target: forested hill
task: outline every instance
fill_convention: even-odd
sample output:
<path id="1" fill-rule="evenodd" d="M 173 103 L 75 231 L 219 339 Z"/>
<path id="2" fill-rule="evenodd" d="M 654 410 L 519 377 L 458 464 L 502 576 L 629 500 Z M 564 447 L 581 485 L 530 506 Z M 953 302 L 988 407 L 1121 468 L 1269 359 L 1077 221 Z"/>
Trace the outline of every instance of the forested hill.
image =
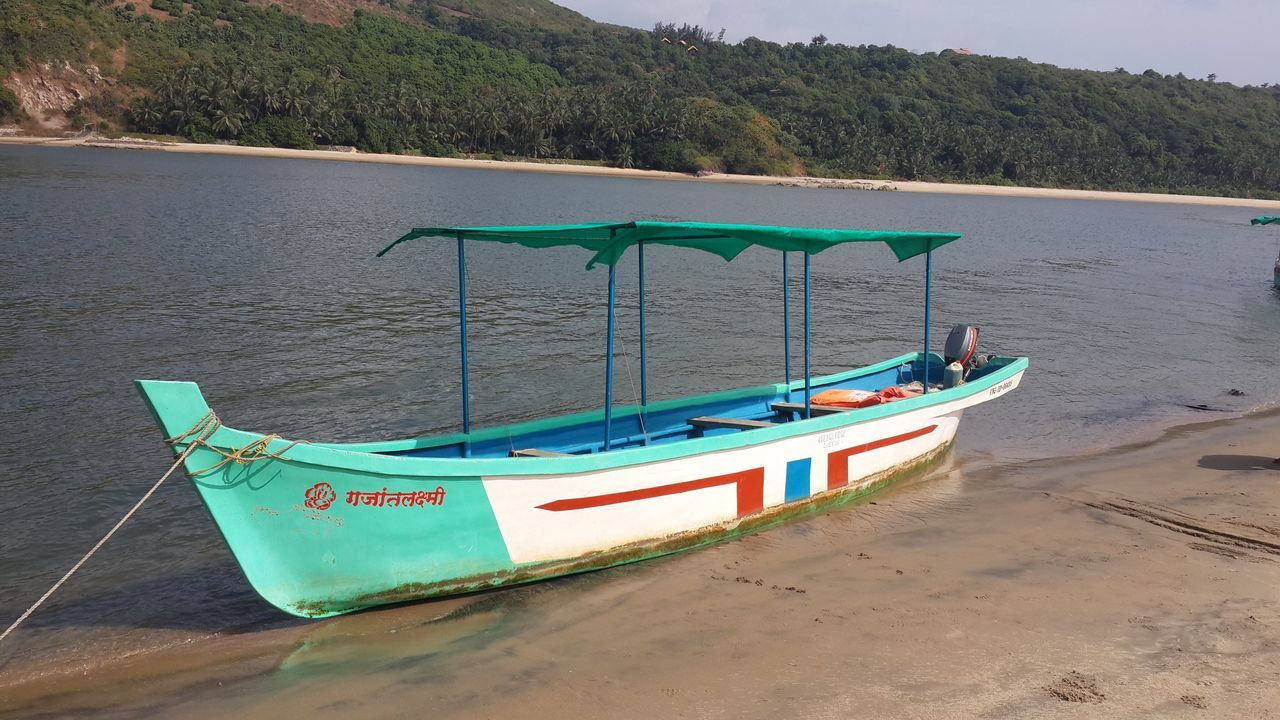
<path id="1" fill-rule="evenodd" d="M 552 158 L 671 170 L 899 178 L 1280 197 L 1280 86 L 1247 87 L 1161 74 L 1066 70 L 1033 62 L 951 52 L 915 54 L 894 47 L 848 46 L 815 41 L 783 45 L 752 38 L 729 44 L 701 28 L 664 26 L 647 31 L 600 24 L 544 0 L 277 0 L 274 6 L 260 0 L 0 0 L 0 117 L 32 129 L 95 123 L 120 131 L 178 135 L 194 140 L 282 146 L 349 145 L 377 152 Z"/>

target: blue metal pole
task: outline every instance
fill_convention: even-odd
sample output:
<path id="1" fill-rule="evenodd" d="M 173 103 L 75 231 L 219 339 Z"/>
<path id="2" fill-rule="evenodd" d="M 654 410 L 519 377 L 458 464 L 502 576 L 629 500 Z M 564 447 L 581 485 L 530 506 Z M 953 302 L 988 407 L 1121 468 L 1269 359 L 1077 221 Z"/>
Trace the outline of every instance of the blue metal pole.
<path id="1" fill-rule="evenodd" d="M 460 232 L 457 236 L 458 260 L 459 308 L 460 318 L 462 403 L 463 429 L 464 436 L 469 434 L 469 389 L 468 366 L 466 300 L 465 254 L 463 237 Z M 464 440 L 462 450 L 464 458 L 469 456 L 469 443 Z"/>
<path id="2" fill-rule="evenodd" d="M 924 370 L 923 393 L 927 394 L 929 390 L 929 341 L 931 294 L 931 274 L 932 254 L 931 250 L 926 253 L 925 303 L 924 326 Z"/>
<path id="3" fill-rule="evenodd" d="M 810 332 L 811 328 L 810 313 L 811 282 L 810 265 L 810 253 L 806 251 L 804 257 L 804 378 L 805 418 L 811 417 L 811 380 L 810 357 Z"/>
<path id="4" fill-rule="evenodd" d="M 616 277 L 616 266 L 611 264 L 609 268 L 608 297 L 608 310 L 606 354 L 606 367 L 604 413 L 604 433 L 603 450 L 608 451 L 610 447 L 611 425 L 611 413 L 613 382 L 613 354 Z"/>
<path id="5" fill-rule="evenodd" d="M 789 303 L 788 266 L 788 254 L 784 251 L 782 255 L 782 274 L 784 321 L 784 367 L 787 401 L 790 401 L 790 375 L 791 371 L 790 360 Z"/>
<path id="6" fill-rule="evenodd" d="M 637 244 L 639 269 L 639 323 L 640 345 L 640 403 L 642 408 L 647 406 L 647 384 L 646 351 L 645 297 L 644 264 L 644 245 L 642 241 Z"/>

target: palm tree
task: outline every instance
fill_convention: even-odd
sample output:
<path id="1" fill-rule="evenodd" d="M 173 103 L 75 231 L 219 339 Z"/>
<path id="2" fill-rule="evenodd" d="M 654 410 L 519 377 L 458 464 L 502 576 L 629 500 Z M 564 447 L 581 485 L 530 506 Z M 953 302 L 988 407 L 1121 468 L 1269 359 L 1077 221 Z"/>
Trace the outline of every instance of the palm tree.
<path id="1" fill-rule="evenodd" d="M 306 113 L 307 107 L 307 101 L 306 96 L 302 89 L 295 84 L 291 83 L 280 91 L 280 106 L 289 116 L 300 117 Z"/>
<path id="2" fill-rule="evenodd" d="M 629 143 L 623 143 L 615 155 L 615 162 L 618 167 L 623 168 L 631 168 L 634 164 L 634 155 L 632 147 Z"/>
<path id="3" fill-rule="evenodd" d="M 131 109 L 130 114 L 134 125 L 147 132 L 156 132 L 165 117 L 158 102 L 152 98 L 143 98 L 135 103 Z"/>
<path id="4" fill-rule="evenodd" d="M 214 112 L 211 126 L 215 133 L 228 137 L 233 137 L 238 134 L 242 127 L 242 120 L 240 114 L 220 108 Z"/>
<path id="5" fill-rule="evenodd" d="M 174 132 L 178 134 L 183 134 L 183 131 L 190 126 L 197 117 L 203 117 L 203 113 L 199 112 L 190 101 L 188 101 L 170 110 L 168 114 L 173 123 Z"/>
<path id="6" fill-rule="evenodd" d="M 336 83 L 347 79 L 341 66 L 335 63 L 325 64 L 323 71 L 323 75 L 326 80 L 331 83 Z"/>
<path id="7" fill-rule="evenodd" d="M 554 156 L 554 145 L 551 139 L 544 134 L 540 134 L 532 140 L 528 146 L 527 151 L 530 157 L 538 158 Z"/>
<path id="8" fill-rule="evenodd" d="M 256 93 L 259 106 L 263 115 L 270 115 L 279 111 L 283 105 L 283 95 L 280 87 L 269 79 L 264 79 L 256 86 Z"/>
<path id="9" fill-rule="evenodd" d="M 484 140 L 486 149 L 492 151 L 497 149 L 498 138 L 506 133 L 506 119 L 498 102 L 493 96 L 487 96 L 486 100 L 477 107 L 476 125 L 480 135 Z"/>
<path id="10" fill-rule="evenodd" d="M 407 105 L 408 114 L 412 124 L 425 126 L 429 124 L 433 110 L 433 102 L 427 97 L 415 92 L 408 98 Z"/>
<path id="11" fill-rule="evenodd" d="M 213 110 L 224 106 L 225 97 L 229 92 L 227 84 L 222 77 L 215 75 L 208 75 L 195 91 L 195 96 L 207 114 L 211 115 Z"/>
<path id="12" fill-rule="evenodd" d="M 454 117 L 444 120 L 441 135 L 452 145 L 458 147 L 470 142 L 470 137 L 464 125 L 456 115 Z"/>

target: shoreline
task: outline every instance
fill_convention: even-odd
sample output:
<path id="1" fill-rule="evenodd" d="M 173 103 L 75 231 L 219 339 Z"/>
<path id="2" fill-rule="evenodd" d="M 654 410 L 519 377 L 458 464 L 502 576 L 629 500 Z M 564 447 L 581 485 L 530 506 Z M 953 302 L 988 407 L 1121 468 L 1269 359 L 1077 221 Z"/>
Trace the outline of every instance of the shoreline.
<path id="1" fill-rule="evenodd" d="M 118 140 L 92 137 L 46 138 L 31 136 L 0 136 L 0 145 L 59 147 L 85 147 L 101 149 L 148 150 L 175 153 L 282 159 L 322 160 L 480 170 L 496 170 L 582 176 L 826 189 L 882 191 L 978 196 L 1110 201 L 1219 206 L 1279 210 L 1280 200 L 1273 200 L 1115 191 L 1067 189 L 911 181 L 743 175 L 717 173 L 701 177 L 677 172 L 543 162 L 431 157 L 329 150 L 299 150 L 212 144 L 180 143 L 124 138 Z"/>
<path id="2" fill-rule="evenodd" d="M 697 692 L 725 698 L 743 710 L 802 692 L 806 714 L 845 707 L 851 698 L 792 682 L 777 666 L 844 664 L 896 669 L 863 673 L 862 711 L 845 716 L 892 716 L 902 692 L 917 692 L 920 707 L 941 716 L 1010 715 L 1025 717 L 1096 704 L 1110 716 L 1140 717 L 1208 707 L 1225 714 L 1254 711 L 1279 698 L 1268 683 L 1280 674 L 1280 617 L 1260 593 L 1280 579 L 1280 528 L 1271 528 L 1280 500 L 1273 491 L 1280 409 L 1270 408 L 1235 417 L 1189 422 L 1166 428 L 1154 439 L 1125 443 L 1103 451 L 1006 463 L 982 468 L 944 467 L 850 507 L 694 552 L 522 588 L 397 606 L 309 623 L 207 636 L 98 665 L 0 682 L 18 714 L 164 711 L 199 718 L 222 716 L 233 706 L 264 714 L 303 708 L 325 715 L 325 701 L 339 699 L 392 715 L 413 704 L 443 701 L 442 716 L 528 711 L 528 717 L 560 717 L 583 697 L 548 692 L 543 682 L 627 674 L 630 681 L 591 698 L 621 718 L 687 711 Z M 504 678 L 543 668 L 507 688 L 513 697 L 474 701 L 484 684 L 442 672 L 463 689 L 420 681 L 419 672 L 459 659 Z M 627 617 L 643 626 L 635 637 L 620 639 L 622 656 L 588 641 Z M 743 611 L 763 626 L 748 642 L 730 631 Z M 707 669 L 733 660 L 746 687 Z M 379 668 L 358 682 L 342 679 L 349 663 Z M 666 665 L 642 661 L 653 652 L 672 653 Z M 391 687 L 415 699 L 387 697 Z M 548 654 L 562 660 L 542 668 Z"/>

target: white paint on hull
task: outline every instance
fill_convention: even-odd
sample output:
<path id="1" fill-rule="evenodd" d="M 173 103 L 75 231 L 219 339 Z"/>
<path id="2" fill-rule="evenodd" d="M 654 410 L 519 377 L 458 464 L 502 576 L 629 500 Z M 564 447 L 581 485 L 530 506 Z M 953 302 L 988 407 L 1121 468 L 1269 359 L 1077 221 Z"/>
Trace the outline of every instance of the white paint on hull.
<path id="1" fill-rule="evenodd" d="M 930 432 L 848 456 L 847 486 L 830 490 L 837 493 L 861 487 L 878 474 L 921 457 L 953 441 L 963 409 L 1015 389 L 1022 373 L 986 391 L 949 402 L 847 425 L 836 429 L 739 448 L 597 472 L 568 475 L 485 477 L 483 482 L 513 562 L 522 563 L 570 559 L 620 546 L 738 520 L 743 491 L 738 482 L 649 497 L 618 498 L 600 506 L 553 510 L 541 506 L 568 500 L 650 491 L 665 486 L 763 469 L 762 510 L 785 504 L 788 462 L 810 460 L 808 496 L 828 492 L 829 457 L 835 452 L 911 434 L 933 426 Z"/>

